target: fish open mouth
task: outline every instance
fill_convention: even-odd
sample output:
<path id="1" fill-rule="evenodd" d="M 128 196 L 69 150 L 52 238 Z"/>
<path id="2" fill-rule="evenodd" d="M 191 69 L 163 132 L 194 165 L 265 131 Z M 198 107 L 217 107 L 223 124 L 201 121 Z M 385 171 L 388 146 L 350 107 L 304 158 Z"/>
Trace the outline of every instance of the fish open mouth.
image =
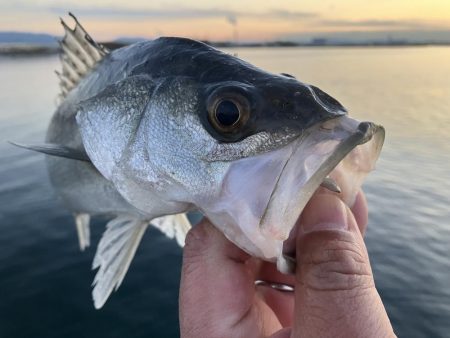
<path id="1" fill-rule="evenodd" d="M 216 200 L 203 204 L 205 214 L 225 235 L 229 239 L 251 255 L 270 261 L 277 262 L 278 269 L 283 272 L 291 272 L 292 268 L 283 253 L 283 247 L 304 208 L 316 190 L 321 186 L 339 193 L 338 195 L 347 205 L 352 206 L 365 177 L 373 169 L 381 151 L 385 135 L 384 128 L 369 122 L 360 122 L 347 116 L 340 116 L 306 130 L 297 138 L 284 147 L 267 153 L 237 161 L 231 165 L 225 178 L 220 197 Z"/>
<path id="2" fill-rule="evenodd" d="M 329 190 L 339 193 L 339 197 L 350 207 L 354 204 L 355 199 L 366 175 L 374 168 L 383 144 L 385 135 L 384 128 L 369 122 L 360 122 L 347 116 L 343 116 L 324 123 L 310 130 L 292 144 L 293 151 L 282 170 L 279 176 L 259 225 L 262 233 L 269 238 L 285 241 L 294 227 L 302 211 L 316 190 L 321 186 Z M 279 253 L 277 263 L 279 270 L 289 270 L 288 264 Z"/>

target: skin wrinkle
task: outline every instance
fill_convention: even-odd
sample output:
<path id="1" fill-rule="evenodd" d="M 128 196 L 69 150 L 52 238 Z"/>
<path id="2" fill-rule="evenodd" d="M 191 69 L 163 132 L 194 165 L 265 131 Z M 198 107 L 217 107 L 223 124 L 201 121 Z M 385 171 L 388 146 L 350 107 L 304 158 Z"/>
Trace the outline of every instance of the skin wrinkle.
<path id="1" fill-rule="evenodd" d="M 322 309 L 324 304 L 320 303 L 320 305 L 314 306 L 314 301 L 318 296 L 322 297 L 322 295 L 330 299 L 330 303 L 327 304 L 328 306 L 331 303 L 335 303 L 338 305 L 343 301 L 347 301 L 348 299 L 352 299 L 354 304 L 356 304 L 356 301 L 364 297 L 370 296 L 371 291 L 373 287 L 362 288 L 357 290 L 339 289 L 330 289 L 326 290 L 309 288 L 305 287 L 305 299 L 307 298 L 313 300 L 313 303 L 309 305 L 311 309 Z M 338 294 L 338 297 L 334 296 Z"/>
<path id="2" fill-rule="evenodd" d="M 237 322 L 233 328 L 237 328 L 240 324 L 250 321 L 253 319 L 255 324 L 255 337 L 259 337 L 259 331 L 264 332 L 266 331 L 264 327 L 265 323 L 266 324 L 259 308 L 252 305 L 244 315 L 241 320 Z M 243 338 L 246 335 L 242 335 Z"/>
<path id="3" fill-rule="evenodd" d="M 322 338 L 322 334 L 321 333 L 325 332 L 325 328 L 330 325 L 325 317 L 315 313 L 316 312 L 311 311 L 311 314 L 310 312 L 306 318 L 306 315 L 304 316 L 303 321 L 308 320 L 315 320 L 319 323 L 315 324 L 318 329 L 318 336 L 321 336 Z"/>
<path id="4" fill-rule="evenodd" d="M 299 275 L 299 282 L 307 288 L 318 291 L 320 290 L 334 291 L 357 290 L 374 287 L 374 284 L 366 250 L 360 244 L 362 238 L 359 232 L 336 230 L 332 231 L 326 230 L 321 230 L 300 236 L 300 246 L 307 246 L 307 248 L 303 248 L 302 252 L 306 251 L 307 255 L 303 254 L 298 257 L 301 269 Z M 351 228 L 357 227 L 356 219 L 347 207 L 346 209 L 346 218 Z M 314 244 L 320 237 L 321 241 L 321 246 L 319 251 Z M 335 198 L 331 195 L 326 195 L 326 199 Z"/>
<path id="5" fill-rule="evenodd" d="M 323 262 L 301 263 L 301 269 L 298 282 L 308 288 L 316 290 L 354 290 L 374 286 L 372 275 L 367 270 L 364 266 L 359 265 L 359 268 L 344 266 L 341 264 L 348 264 L 337 261 L 330 264 L 330 262 Z"/>
<path id="6" fill-rule="evenodd" d="M 315 275 L 319 277 L 328 272 L 333 272 L 345 275 L 372 276 L 366 267 L 364 262 L 356 262 L 352 260 L 348 256 L 348 258 L 335 259 L 328 262 L 320 261 L 314 262 L 304 263 L 303 267 L 306 268 L 311 267 L 315 273 Z"/>
<path id="7" fill-rule="evenodd" d="M 341 262 L 343 258 L 348 261 L 352 260 L 356 263 L 364 263 L 368 260 L 363 255 L 354 248 L 352 244 L 348 243 L 344 243 L 347 247 L 333 248 L 325 248 L 320 252 L 316 252 L 311 255 L 308 260 L 301 260 L 306 264 L 310 263 L 313 264 L 319 264 L 323 262 Z M 340 243 L 332 244 L 337 246 L 344 242 L 340 241 L 338 242 Z"/>
<path id="8" fill-rule="evenodd" d="M 242 325 L 246 322 L 252 321 L 257 324 L 255 327 L 255 337 L 265 337 L 272 333 L 270 330 L 274 323 L 271 320 L 269 323 L 262 313 L 266 313 L 268 310 L 272 311 L 264 301 L 264 296 L 261 292 L 256 292 L 257 288 L 255 288 L 254 294 L 255 298 L 255 302 L 249 304 L 249 308 L 245 312 L 240 320 L 238 320 L 235 324 L 231 326 L 232 329 L 237 328 L 240 326 L 249 326 L 247 325 Z M 276 319 L 275 326 L 282 327 L 278 319 Z M 249 278 L 250 283 L 253 283 L 254 275 L 250 275 Z M 248 335 L 244 335 L 241 337 L 248 337 Z M 262 336 L 259 334 L 261 332 Z"/>
<path id="9" fill-rule="evenodd" d="M 350 297 L 352 297 L 352 295 L 356 296 L 355 292 L 358 291 L 369 290 L 373 289 L 373 285 L 369 285 L 364 287 L 358 287 L 353 289 L 349 289 L 349 287 L 335 288 L 337 287 L 331 288 L 325 288 L 315 287 L 309 284 L 299 282 L 300 286 L 301 285 L 307 289 L 314 291 L 315 293 L 319 292 L 324 293 L 343 292 L 347 291 L 351 294 L 346 296 L 345 298 Z"/>
<path id="10" fill-rule="evenodd" d="M 341 308 L 343 310 L 334 312 L 334 315 L 330 318 L 326 310 L 323 306 L 323 302 L 315 306 L 309 303 L 308 304 L 308 315 L 304 317 L 309 321 L 316 321 L 313 326 L 317 329 L 315 330 L 323 333 L 316 336 L 326 337 L 332 327 L 333 337 L 350 337 L 347 330 L 339 328 L 350 320 L 354 321 L 361 316 L 359 302 L 355 301 L 349 302 L 344 299 L 341 301 L 330 302 L 327 306 Z M 360 327 L 365 329 L 366 332 L 374 332 L 369 328 L 367 326 L 366 321 L 362 321 Z M 366 335 L 359 333 L 358 336 L 365 337 L 369 337 L 372 335 Z M 340 335 L 339 332 L 347 332 L 347 335 Z M 340 305 L 344 302 L 346 304 L 345 309 Z M 328 298 L 331 300 L 334 298 L 330 297 Z"/>
<path id="11" fill-rule="evenodd" d="M 355 292 L 362 289 L 373 288 L 374 286 L 373 280 L 371 276 L 366 274 L 362 275 L 354 272 L 343 272 L 339 270 L 331 270 L 327 267 L 320 266 L 318 267 L 313 267 L 313 271 L 309 271 L 304 274 L 308 277 L 303 278 L 301 274 L 300 278 L 304 280 L 299 282 L 307 288 L 318 291 L 347 291 Z"/>
<path id="12" fill-rule="evenodd" d="M 292 316 L 294 297 L 293 293 L 284 293 L 273 289 L 267 286 L 260 286 L 262 285 L 256 287 L 256 294 L 260 295 L 262 302 L 265 302 L 274 313 L 274 314 L 278 320 L 277 325 L 281 325 L 281 327 L 288 327 L 292 325 Z"/>
<path id="13" fill-rule="evenodd" d="M 231 329 L 233 329 L 237 327 L 245 321 L 252 315 L 252 311 L 254 310 L 253 304 L 249 304 L 248 307 L 247 311 L 246 309 L 242 317 L 239 319 L 233 324 L 231 324 Z"/>
<path id="14" fill-rule="evenodd" d="M 336 248 L 327 248 L 324 252 L 327 256 L 328 259 L 333 260 L 337 260 L 345 258 L 350 259 L 358 263 L 365 263 L 369 260 L 367 254 L 364 249 L 359 242 L 359 238 L 355 238 L 354 242 L 351 241 L 351 239 L 343 238 L 345 239 L 336 239 L 333 244 Z"/>

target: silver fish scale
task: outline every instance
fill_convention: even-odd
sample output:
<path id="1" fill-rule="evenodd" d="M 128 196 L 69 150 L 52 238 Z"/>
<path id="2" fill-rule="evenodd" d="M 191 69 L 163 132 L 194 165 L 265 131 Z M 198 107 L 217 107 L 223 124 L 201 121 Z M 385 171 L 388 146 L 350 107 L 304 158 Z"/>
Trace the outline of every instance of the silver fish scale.
<path id="1" fill-rule="evenodd" d="M 202 127 L 196 112 L 199 108 L 198 93 L 190 80 L 173 80 L 169 79 L 157 88 L 148 105 L 148 109 L 143 117 L 132 148 L 134 162 L 129 162 L 128 170 L 145 173 L 150 169 L 154 171 L 159 182 L 167 182 L 158 189 L 169 189 L 176 186 L 181 187 L 178 198 L 184 200 L 192 198 L 186 192 L 204 191 L 217 186 L 217 178 L 221 174 L 211 171 L 208 163 L 202 163 L 201 156 L 207 152 L 211 145 L 218 143 Z M 148 157 L 148 163 L 143 171 L 139 166 L 145 162 L 143 155 L 137 156 L 139 149 L 147 149 Z M 226 170 L 227 166 L 225 162 L 222 166 Z"/>
<path id="2" fill-rule="evenodd" d="M 114 85 L 110 87 L 95 97 L 82 103 L 77 119 L 81 121 L 81 124 L 88 141 L 83 143 L 93 162 L 99 170 L 106 178 L 110 178 L 116 164 L 122 156 L 129 143 L 133 138 L 138 127 L 144 110 L 149 100 L 149 93 L 154 89 L 154 84 L 149 80 L 147 76 L 135 76 Z M 81 120 L 78 117 L 84 115 Z"/>

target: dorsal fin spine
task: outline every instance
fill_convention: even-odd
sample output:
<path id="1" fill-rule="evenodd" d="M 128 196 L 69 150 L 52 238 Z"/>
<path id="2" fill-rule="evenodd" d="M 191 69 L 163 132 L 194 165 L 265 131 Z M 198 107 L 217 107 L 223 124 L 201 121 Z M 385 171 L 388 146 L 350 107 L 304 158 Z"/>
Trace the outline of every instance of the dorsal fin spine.
<path id="1" fill-rule="evenodd" d="M 82 41 L 86 42 L 86 50 L 95 61 L 100 61 L 105 55 L 109 53 L 109 50 L 102 45 L 94 41 L 94 40 L 90 35 L 84 28 L 78 20 L 73 14 L 69 12 L 69 15 L 73 18 L 76 23 L 76 25 L 73 31 L 75 36 Z"/>
<path id="2" fill-rule="evenodd" d="M 103 46 L 95 42 L 72 13 L 68 13 L 75 20 L 75 26 L 72 30 L 62 18 L 60 20 L 65 32 L 63 39 L 59 41 L 60 49 L 60 58 L 62 66 L 62 73 L 57 73 L 60 80 L 60 88 L 61 90 L 60 97 L 64 98 L 70 90 L 74 88 L 85 75 L 91 71 L 95 66 L 109 51 Z"/>
<path id="3" fill-rule="evenodd" d="M 63 75 L 64 75 L 70 79 L 73 84 L 74 82 L 74 86 L 78 83 L 81 77 L 81 76 L 74 68 L 69 59 L 65 56 L 61 56 L 62 71 Z"/>
<path id="4" fill-rule="evenodd" d="M 64 26 L 66 34 L 62 42 L 66 44 L 66 46 L 72 45 L 71 47 L 79 53 L 81 57 L 85 59 L 87 63 L 91 66 L 95 65 L 96 60 L 88 53 L 82 44 L 77 38 L 74 31 L 72 30 L 64 23 Z"/>
<path id="5" fill-rule="evenodd" d="M 60 84 L 62 91 L 66 90 L 66 88 L 73 88 L 74 86 L 74 84 L 70 78 L 64 74 L 59 73 L 61 72 L 55 71 L 60 81 Z"/>
<path id="6" fill-rule="evenodd" d="M 68 58 L 72 63 L 79 71 L 79 73 L 84 74 L 88 71 L 89 64 L 87 64 L 85 60 L 78 55 L 77 55 L 70 49 L 68 47 L 63 41 L 60 41 L 60 46 L 63 51 L 68 57 Z"/>
<path id="7" fill-rule="evenodd" d="M 92 51 L 93 56 L 97 61 L 102 59 L 104 55 L 108 54 L 109 50 L 102 45 L 94 41 L 94 40 L 81 24 L 76 17 L 76 16 L 69 12 L 69 16 L 71 16 L 75 22 L 76 26 L 73 33 L 77 34 L 78 30 L 80 30 L 81 38 L 86 41 L 93 47 L 93 48 L 89 50 Z"/>

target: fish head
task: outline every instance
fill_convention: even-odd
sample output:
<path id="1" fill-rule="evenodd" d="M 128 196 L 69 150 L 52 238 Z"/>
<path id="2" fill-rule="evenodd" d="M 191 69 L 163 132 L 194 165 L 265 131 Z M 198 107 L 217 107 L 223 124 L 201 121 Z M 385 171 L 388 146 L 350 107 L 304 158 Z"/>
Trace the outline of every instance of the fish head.
<path id="1" fill-rule="evenodd" d="M 369 122 L 360 122 L 349 117 L 345 108 L 335 99 L 318 88 L 283 75 L 265 74 L 261 81 L 218 85 L 210 93 L 207 100 L 208 121 L 202 120 L 206 130 L 218 141 L 214 153 L 207 156 L 206 162 L 224 161 L 227 165 L 216 194 L 196 201 L 207 217 L 232 241 L 251 254 L 270 261 L 276 261 L 280 270 L 286 272 L 292 268 L 290 260 L 286 260 L 284 245 L 309 199 L 325 180 L 331 179 L 338 186 L 340 198 L 351 207 L 365 177 L 374 167 L 379 156 L 384 139 L 384 128 Z M 230 147 L 234 149 L 245 149 L 241 156 L 227 156 Z"/>
<path id="2" fill-rule="evenodd" d="M 239 59 L 207 47 L 193 55 L 182 55 L 176 67 L 164 71 L 164 62 L 158 66 L 159 78 L 146 74 L 132 76 L 81 105 L 77 118 L 86 152 L 96 167 L 133 206 L 153 217 L 198 209 L 234 243 L 252 255 L 270 261 L 276 261 L 281 272 L 288 270 L 284 257 L 283 246 L 308 200 L 329 175 L 341 188 L 340 196 L 348 205 L 352 204 L 364 177 L 375 166 L 384 138 L 384 128 L 369 122 L 360 122 L 348 117 L 345 108 L 336 100 L 318 88 L 301 82 L 290 76 L 267 73 Z"/>

